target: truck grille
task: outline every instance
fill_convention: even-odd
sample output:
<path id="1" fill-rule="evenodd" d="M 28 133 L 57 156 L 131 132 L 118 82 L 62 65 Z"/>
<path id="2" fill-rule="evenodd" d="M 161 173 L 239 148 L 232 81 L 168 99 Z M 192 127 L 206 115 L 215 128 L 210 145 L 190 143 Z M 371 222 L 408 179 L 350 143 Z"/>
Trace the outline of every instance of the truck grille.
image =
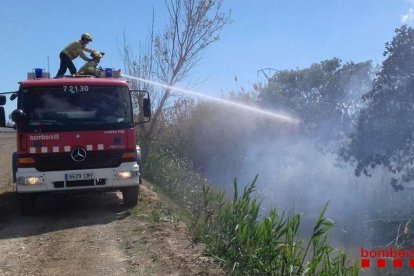
<path id="1" fill-rule="evenodd" d="M 71 159 L 70 153 L 62 153 L 43 155 L 37 155 L 32 156 L 35 162 L 35 168 L 39 171 L 48 171 L 71 170 L 92 169 L 101 168 L 105 168 L 118 167 L 121 163 L 122 151 L 92 151 L 88 152 L 85 160 L 81 162 L 77 162 Z"/>

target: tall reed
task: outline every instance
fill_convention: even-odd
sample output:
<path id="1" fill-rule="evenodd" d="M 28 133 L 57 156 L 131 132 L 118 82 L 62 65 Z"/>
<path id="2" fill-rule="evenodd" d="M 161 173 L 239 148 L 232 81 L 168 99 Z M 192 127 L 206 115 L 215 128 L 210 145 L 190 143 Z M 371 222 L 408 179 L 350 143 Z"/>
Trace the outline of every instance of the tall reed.
<path id="1" fill-rule="evenodd" d="M 334 226 L 333 222 L 325 217 L 328 203 L 322 210 L 314 226 L 312 235 L 306 243 L 300 232 L 300 214 L 295 214 L 288 216 L 283 212 L 280 216 L 276 209 L 270 211 L 266 217 L 259 217 L 260 203 L 251 195 L 255 188 L 257 176 L 251 184 L 245 187 L 243 193 L 239 196 L 237 181 L 234 181 L 234 196 L 232 202 L 226 202 L 222 193 L 213 192 L 211 188 L 206 186 L 203 189 L 203 202 L 194 213 L 194 218 L 192 227 L 195 241 L 201 241 L 207 245 L 206 252 L 220 262 L 229 274 L 240 275 L 358 275 L 359 269 L 358 262 L 352 263 L 348 261 L 345 253 L 330 246 L 327 241 L 327 233 Z"/>

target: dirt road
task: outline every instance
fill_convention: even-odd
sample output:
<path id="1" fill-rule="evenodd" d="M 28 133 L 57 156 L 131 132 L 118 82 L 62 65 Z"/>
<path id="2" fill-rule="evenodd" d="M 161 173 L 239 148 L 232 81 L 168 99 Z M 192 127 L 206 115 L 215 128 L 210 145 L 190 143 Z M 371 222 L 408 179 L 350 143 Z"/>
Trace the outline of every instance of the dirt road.
<path id="1" fill-rule="evenodd" d="M 213 275 L 222 274 L 215 264 L 201 254 L 202 246 L 191 246 L 186 225 L 182 221 L 174 205 L 155 192 L 151 184 L 144 181 L 141 190 L 139 206 L 133 209 L 127 209 L 123 206 L 120 193 L 91 194 L 75 196 L 43 196 L 37 202 L 37 212 L 35 216 L 27 217 L 20 216 L 17 206 L 16 197 L 12 187 L 10 162 L 11 154 L 15 147 L 14 135 L 0 132 L 0 275 Z"/>

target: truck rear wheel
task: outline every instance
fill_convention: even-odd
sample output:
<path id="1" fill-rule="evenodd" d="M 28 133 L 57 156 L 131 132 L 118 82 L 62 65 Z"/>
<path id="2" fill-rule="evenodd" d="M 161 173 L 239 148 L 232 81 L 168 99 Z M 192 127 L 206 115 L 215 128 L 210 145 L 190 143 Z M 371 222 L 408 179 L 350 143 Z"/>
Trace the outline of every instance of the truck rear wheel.
<path id="1" fill-rule="evenodd" d="M 31 194 L 20 194 L 18 198 L 19 203 L 20 207 L 20 213 L 25 216 L 33 215 L 35 212 L 35 196 Z"/>
<path id="2" fill-rule="evenodd" d="M 124 205 L 128 206 L 129 207 L 135 207 L 138 203 L 139 185 L 135 185 L 137 186 L 134 186 L 122 188 L 123 201 Z"/>

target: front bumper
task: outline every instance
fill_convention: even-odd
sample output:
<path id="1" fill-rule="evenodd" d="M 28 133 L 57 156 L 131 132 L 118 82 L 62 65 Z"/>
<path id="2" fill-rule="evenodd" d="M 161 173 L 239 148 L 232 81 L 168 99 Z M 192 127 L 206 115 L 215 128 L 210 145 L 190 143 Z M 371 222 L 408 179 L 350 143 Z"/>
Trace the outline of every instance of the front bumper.
<path id="1" fill-rule="evenodd" d="M 18 168 L 16 175 L 16 188 L 18 193 L 47 192 L 56 192 L 69 191 L 88 190 L 113 189 L 115 190 L 119 188 L 137 185 L 140 177 L 139 172 L 139 165 L 135 162 L 126 162 L 115 168 L 91 169 L 81 170 L 55 171 L 41 172 L 33 168 Z M 33 178 L 40 179 L 40 181 L 32 181 Z M 78 176 L 80 178 L 74 178 L 74 176 Z"/>

